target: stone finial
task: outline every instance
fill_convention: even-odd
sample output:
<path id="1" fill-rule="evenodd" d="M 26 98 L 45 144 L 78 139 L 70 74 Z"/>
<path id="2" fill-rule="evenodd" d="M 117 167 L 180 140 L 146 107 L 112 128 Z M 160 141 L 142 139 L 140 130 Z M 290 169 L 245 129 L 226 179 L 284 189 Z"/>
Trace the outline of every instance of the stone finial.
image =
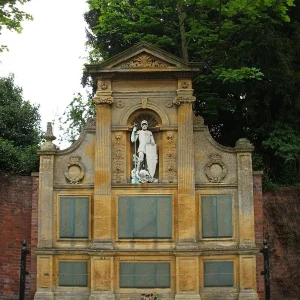
<path id="1" fill-rule="evenodd" d="M 202 116 L 198 116 L 194 115 L 193 118 L 193 124 L 196 126 L 204 126 L 204 118 Z"/>
<path id="2" fill-rule="evenodd" d="M 52 124 L 51 122 L 47 122 L 47 130 L 45 134 L 41 137 L 44 138 L 46 140 L 41 146 L 41 151 L 53 151 L 57 150 L 57 146 L 51 142 L 57 138 L 53 135 Z"/>
<path id="3" fill-rule="evenodd" d="M 239 139 L 236 143 L 235 147 L 238 151 L 242 151 L 251 152 L 254 150 L 254 146 L 251 144 L 249 140 L 245 138 L 243 138 Z"/>

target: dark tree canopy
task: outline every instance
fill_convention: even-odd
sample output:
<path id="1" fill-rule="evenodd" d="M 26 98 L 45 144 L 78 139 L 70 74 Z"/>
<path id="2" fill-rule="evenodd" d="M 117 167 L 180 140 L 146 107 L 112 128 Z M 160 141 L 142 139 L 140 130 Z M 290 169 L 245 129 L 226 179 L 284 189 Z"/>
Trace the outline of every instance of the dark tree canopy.
<path id="1" fill-rule="evenodd" d="M 255 146 L 253 169 L 264 169 L 267 179 L 279 183 L 295 183 L 300 181 L 300 94 L 300 0 L 268 0 L 264 1 L 254 0 L 133 0 L 88 0 L 90 10 L 84 15 L 88 25 L 87 34 L 87 43 L 90 48 L 89 63 L 97 62 L 109 58 L 141 41 L 147 41 L 186 60 L 203 62 L 204 66 L 194 81 L 195 94 L 197 98 L 195 113 L 203 116 L 214 138 L 223 145 L 233 146 L 240 137 L 247 137 Z M 91 84 L 90 78 L 84 73 L 83 84 Z"/>
<path id="2" fill-rule="evenodd" d="M 15 85 L 13 76 L 11 75 L 8 77 L 4 77 L 0 78 L 0 172 L 27 173 L 38 170 L 38 157 L 36 152 L 41 141 L 40 134 L 40 118 L 38 106 L 33 105 L 23 99 L 22 89 Z"/>

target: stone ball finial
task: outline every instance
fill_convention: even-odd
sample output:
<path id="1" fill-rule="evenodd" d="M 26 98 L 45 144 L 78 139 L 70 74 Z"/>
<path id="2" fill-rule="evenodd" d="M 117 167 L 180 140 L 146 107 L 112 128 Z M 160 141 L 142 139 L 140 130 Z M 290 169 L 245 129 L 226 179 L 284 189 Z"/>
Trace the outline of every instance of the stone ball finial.
<path id="1" fill-rule="evenodd" d="M 252 151 L 254 150 L 254 146 L 251 144 L 249 140 L 245 138 L 243 138 L 239 139 L 236 143 L 235 148 L 239 151 Z"/>
<path id="2" fill-rule="evenodd" d="M 46 140 L 41 146 L 41 151 L 53 151 L 57 150 L 57 146 L 51 142 L 57 138 L 53 135 L 52 123 L 51 122 L 47 122 L 47 130 L 45 134 L 41 137 L 44 138 Z"/>
<path id="3" fill-rule="evenodd" d="M 198 115 L 199 116 L 193 115 L 193 124 L 196 126 L 204 126 L 204 118 L 202 116 Z"/>

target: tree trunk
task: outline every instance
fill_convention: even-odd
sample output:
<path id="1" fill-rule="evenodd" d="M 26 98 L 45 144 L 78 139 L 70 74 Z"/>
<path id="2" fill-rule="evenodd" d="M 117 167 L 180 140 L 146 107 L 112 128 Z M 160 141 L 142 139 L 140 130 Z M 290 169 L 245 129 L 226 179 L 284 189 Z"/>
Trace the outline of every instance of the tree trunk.
<path id="1" fill-rule="evenodd" d="M 181 43 L 181 49 L 182 57 L 185 61 L 189 61 L 188 53 L 187 44 L 186 34 L 185 27 L 184 23 L 186 16 L 185 12 L 183 12 L 181 5 L 178 4 L 177 8 L 179 24 L 180 33 Z"/>

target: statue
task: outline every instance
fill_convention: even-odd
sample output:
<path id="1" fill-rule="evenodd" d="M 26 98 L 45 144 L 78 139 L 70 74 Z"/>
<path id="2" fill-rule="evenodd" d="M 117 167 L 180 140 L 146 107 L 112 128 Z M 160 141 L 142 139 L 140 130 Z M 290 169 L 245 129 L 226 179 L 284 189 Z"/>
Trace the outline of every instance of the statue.
<path id="1" fill-rule="evenodd" d="M 135 124 L 133 125 L 133 129 L 131 137 L 131 141 L 135 143 L 135 152 L 133 156 L 133 159 L 135 167 L 132 171 L 132 182 L 134 183 L 141 182 L 139 183 L 153 182 L 157 182 L 157 179 L 154 179 L 155 169 L 156 171 L 157 157 L 157 151 L 156 146 L 152 132 L 148 130 L 148 122 L 144 119 L 141 123 L 141 130 L 137 130 L 137 125 Z M 139 143 L 138 149 L 136 149 L 136 145 L 138 139 Z"/>

